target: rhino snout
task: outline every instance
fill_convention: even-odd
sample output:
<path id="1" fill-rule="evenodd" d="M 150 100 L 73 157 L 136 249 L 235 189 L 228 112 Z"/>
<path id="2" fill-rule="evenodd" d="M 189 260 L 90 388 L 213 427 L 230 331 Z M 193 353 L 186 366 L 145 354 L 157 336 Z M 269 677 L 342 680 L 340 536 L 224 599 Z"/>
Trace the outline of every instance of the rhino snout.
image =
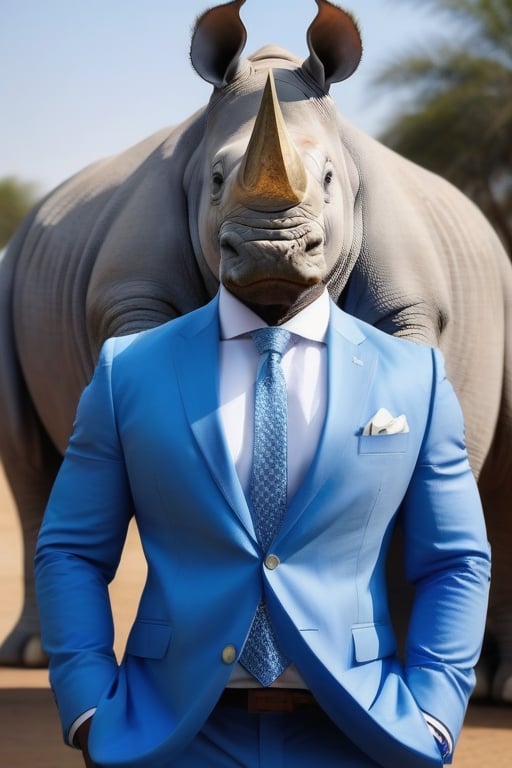
<path id="1" fill-rule="evenodd" d="M 278 279 L 309 285 L 318 282 L 324 275 L 324 238 L 322 230 L 318 225 L 309 223 L 302 226 L 279 230 L 258 230 L 229 223 L 222 226 L 220 240 L 222 274 L 229 274 L 239 285 L 261 280 Z"/>

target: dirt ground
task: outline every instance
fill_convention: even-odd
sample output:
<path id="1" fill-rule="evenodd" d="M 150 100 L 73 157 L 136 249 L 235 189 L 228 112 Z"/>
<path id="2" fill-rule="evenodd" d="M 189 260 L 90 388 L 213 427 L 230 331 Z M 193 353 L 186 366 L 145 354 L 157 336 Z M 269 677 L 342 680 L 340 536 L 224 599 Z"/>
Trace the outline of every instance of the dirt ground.
<path id="1" fill-rule="evenodd" d="M 33 671 L 0 669 L 0 768 L 78 768 L 83 765 L 79 753 L 63 745 L 55 707 L 48 687 L 46 670 Z M 512 768 L 512 709 L 471 704 L 453 764 L 455 768 Z M 16 619 L 21 603 L 21 539 L 11 497 L 6 487 L 0 466 L 0 638 L 4 637 Z M 144 566 L 135 536 L 130 533 L 120 570 L 111 591 L 116 625 L 116 652 L 121 653 L 135 609 L 136 598 L 144 578 Z"/>

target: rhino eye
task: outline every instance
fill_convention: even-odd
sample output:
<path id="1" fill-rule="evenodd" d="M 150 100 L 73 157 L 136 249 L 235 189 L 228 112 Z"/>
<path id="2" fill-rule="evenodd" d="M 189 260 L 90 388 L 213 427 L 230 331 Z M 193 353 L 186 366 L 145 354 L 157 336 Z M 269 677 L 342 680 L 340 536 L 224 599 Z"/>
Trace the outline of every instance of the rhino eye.
<path id="1" fill-rule="evenodd" d="M 224 182 L 224 176 L 223 171 L 220 165 L 215 165 L 212 171 L 211 178 L 211 194 L 214 199 L 218 198 L 221 194 Z"/>
<path id="2" fill-rule="evenodd" d="M 324 186 L 325 190 L 328 190 L 330 185 L 331 185 L 333 178 L 333 171 L 330 167 L 325 173 L 324 176 Z"/>
<path id="3" fill-rule="evenodd" d="M 334 170 L 332 165 L 329 161 L 325 167 L 324 171 L 323 182 L 324 198 L 327 203 L 330 199 L 332 191 L 332 184 L 334 177 Z"/>

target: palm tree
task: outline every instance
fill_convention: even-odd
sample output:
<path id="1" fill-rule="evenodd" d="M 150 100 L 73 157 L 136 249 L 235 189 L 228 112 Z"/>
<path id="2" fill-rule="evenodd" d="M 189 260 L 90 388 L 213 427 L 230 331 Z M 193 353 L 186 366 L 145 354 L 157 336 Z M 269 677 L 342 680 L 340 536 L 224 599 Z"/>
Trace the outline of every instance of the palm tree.
<path id="1" fill-rule="evenodd" d="M 447 178 L 475 201 L 492 223 L 512 258 L 512 0 L 421 0 L 424 6 L 428 3 L 436 10 L 447 15 L 453 42 L 438 44 L 428 54 L 417 56 L 405 55 L 381 72 L 374 83 L 380 88 L 398 88 L 409 95 L 410 100 L 403 112 L 393 119 L 379 138 L 386 144 L 412 160 Z"/>

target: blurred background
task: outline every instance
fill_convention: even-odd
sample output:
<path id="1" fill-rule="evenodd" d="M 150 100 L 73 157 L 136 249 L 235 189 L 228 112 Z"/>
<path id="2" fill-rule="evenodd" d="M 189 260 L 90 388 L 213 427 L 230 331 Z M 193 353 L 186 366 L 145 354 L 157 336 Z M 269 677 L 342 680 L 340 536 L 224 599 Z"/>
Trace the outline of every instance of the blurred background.
<path id="1" fill-rule="evenodd" d="M 23 212 L 38 198 L 87 164 L 120 151 L 165 126 L 180 122 L 206 102 L 211 89 L 192 69 L 188 56 L 191 29 L 196 17 L 212 4 L 205 0 L 189 0 L 184 4 L 167 0 L 44 0 L 0 0 L 0 247 L 5 244 Z M 473 197 L 488 215 L 512 254 L 512 0 L 348 0 L 339 4 L 353 12 L 360 24 L 364 47 L 363 61 L 352 78 L 333 87 L 331 92 L 340 111 L 360 128 L 448 178 Z M 306 58 L 306 31 L 317 10 L 314 0 L 248 0 L 240 11 L 248 32 L 247 54 L 272 41 Z"/>

